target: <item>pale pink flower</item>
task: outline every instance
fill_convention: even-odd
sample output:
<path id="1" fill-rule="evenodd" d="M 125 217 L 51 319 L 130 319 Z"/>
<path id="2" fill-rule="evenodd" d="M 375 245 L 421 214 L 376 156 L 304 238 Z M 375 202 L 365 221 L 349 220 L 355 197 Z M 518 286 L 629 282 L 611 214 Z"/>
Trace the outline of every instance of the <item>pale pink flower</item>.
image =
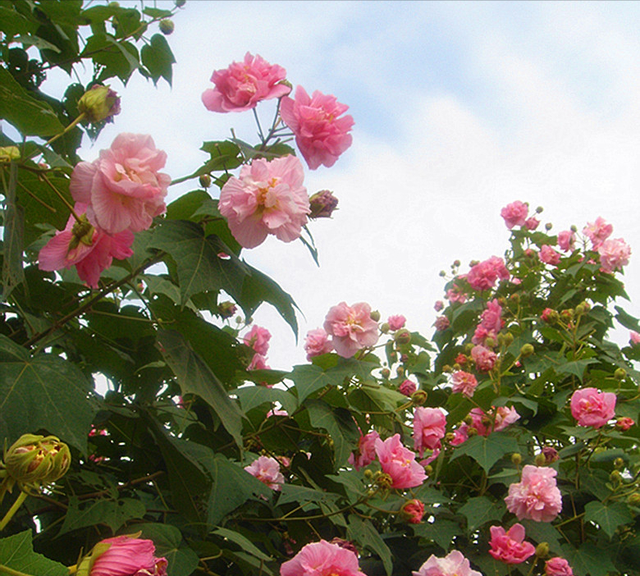
<path id="1" fill-rule="evenodd" d="M 497 360 L 497 355 L 489 349 L 480 345 L 475 345 L 471 351 L 471 355 L 478 371 L 483 372 L 488 372 L 493 369 Z"/>
<path id="2" fill-rule="evenodd" d="M 420 524 L 424 515 L 424 506 L 423 502 L 417 499 L 413 499 L 404 503 L 401 509 L 401 515 L 408 523 L 413 524 Z"/>
<path id="3" fill-rule="evenodd" d="M 444 309 L 444 305 L 443 301 L 439 300 L 434 303 L 434 310 L 437 312 L 439 312 Z"/>
<path id="4" fill-rule="evenodd" d="M 478 384 L 476 377 L 472 374 L 464 371 L 459 370 L 452 373 L 452 393 L 461 393 L 468 397 L 472 397 Z"/>
<path id="5" fill-rule="evenodd" d="M 415 461 L 415 453 L 403 446 L 399 434 L 396 434 L 386 440 L 376 439 L 375 444 L 375 450 L 381 465 L 383 472 L 391 477 L 392 481 L 391 488 L 402 489 L 411 488 L 419 486 L 423 483 L 426 478 L 426 474 L 424 469 L 419 463 Z"/>
<path id="6" fill-rule="evenodd" d="M 378 340 L 378 323 L 371 318 L 371 307 L 366 303 L 357 303 L 352 306 L 347 305 L 344 301 L 330 309 L 325 318 L 324 327 L 325 331 L 333 337 L 333 344 L 336 351 L 341 357 L 350 358 L 360 349 L 375 345 Z"/>
<path id="7" fill-rule="evenodd" d="M 396 331 L 401 329 L 405 326 L 406 318 L 402 315 L 393 315 L 388 317 L 387 323 L 391 331 Z"/>
<path id="8" fill-rule="evenodd" d="M 441 558 L 431 555 L 418 571 L 413 571 L 411 576 L 483 576 L 480 572 L 471 569 L 470 562 L 460 551 L 454 550 L 445 557 Z"/>
<path id="9" fill-rule="evenodd" d="M 467 274 L 466 278 L 472 288 L 479 291 L 487 290 L 493 287 L 498 279 L 503 280 L 508 279 L 510 275 L 504 264 L 504 259 L 494 256 L 487 260 L 474 265 Z"/>
<path id="10" fill-rule="evenodd" d="M 286 481 L 283 475 L 280 471 L 280 465 L 276 459 L 265 456 L 260 456 L 249 465 L 243 469 L 272 489 L 277 491 L 281 490 L 281 485 Z"/>
<path id="11" fill-rule="evenodd" d="M 463 292 L 461 287 L 455 286 L 447 290 L 445 296 L 446 299 L 453 303 L 454 302 L 463 303 L 467 300 L 467 295 Z M 466 275 L 457 277 L 460 278 L 466 278 Z"/>
<path id="12" fill-rule="evenodd" d="M 417 389 L 416 383 L 409 379 L 405 379 L 398 387 L 398 391 L 404 395 L 409 397 L 413 395 L 413 394 Z"/>
<path id="13" fill-rule="evenodd" d="M 469 427 L 465 422 L 461 426 L 453 431 L 453 436 L 449 443 L 453 446 L 457 446 L 462 444 L 467 441 L 469 437 L 468 432 Z"/>
<path id="14" fill-rule="evenodd" d="M 539 255 L 539 259 L 543 262 L 550 265 L 556 266 L 559 264 L 561 256 L 554 248 L 548 245 L 543 245 L 540 250 Z"/>
<path id="15" fill-rule="evenodd" d="M 300 237 L 302 228 L 307 222 L 307 215 L 310 211 L 306 189 L 303 185 L 304 173 L 302 165 L 296 157 L 292 155 L 268 161 L 264 159 L 253 160 L 250 165 L 243 167 L 238 178 L 232 177 L 225 183 L 221 191 L 219 203 L 220 213 L 228 220 L 229 228 L 236 239 L 244 248 L 254 248 L 263 242 L 269 234 L 275 235 L 279 240 L 290 242 Z"/>
<path id="16" fill-rule="evenodd" d="M 375 443 L 380 437 L 377 431 L 373 430 L 365 435 L 361 435 L 358 444 L 357 458 L 353 452 L 349 457 L 348 462 L 358 470 L 368 465 L 375 460 L 376 456 Z"/>
<path id="17" fill-rule="evenodd" d="M 86 221 L 79 225 L 74 216 L 70 216 L 65 229 L 59 232 L 40 250 L 38 266 L 41 270 L 52 271 L 75 266 L 79 277 L 92 288 L 97 288 L 102 271 L 110 267 L 114 258 L 122 260 L 132 256 L 133 252 L 130 248 L 134 240 L 134 235 L 131 231 L 127 230 L 111 235 L 106 233 L 99 228 L 95 228 Z M 82 217 L 88 208 L 85 204 L 77 203 L 75 207 L 75 213 Z"/>
<path id="18" fill-rule="evenodd" d="M 629 258 L 631 254 L 631 250 L 624 240 L 619 238 L 606 240 L 598 247 L 598 252 L 600 256 L 601 271 L 607 273 L 612 273 L 616 270 L 620 270 L 629 263 Z"/>
<path id="19" fill-rule="evenodd" d="M 634 345 L 640 344 L 640 334 L 636 331 L 631 330 L 630 333 L 630 342 L 633 346 Z"/>
<path id="20" fill-rule="evenodd" d="M 252 56 L 248 51 L 242 63 L 234 62 L 226 69 L 214 71 L 211 80 L 215 84 L 215 89 L 207 89 L 202 95 L 202 100 L 206 108 L 211 111 L 224 113 L 229 112 L 241 112 L 254 108 L 259 101 L 282 97 L 290 93 L 291 88 L 282 82 L 286 79 L 286 70 L 278 65 L 271 65 L 258 55 Z"/>
<path id="21" fill-rule="evenodd" d="M 247 368 L 248 371 L 255 370 L 267 370 L 271 368 L 268 366 L 266 356 L 256 353 L 253 356 Z"/>
<path id="22" fill-rule="evenodd" d="M 448 329 L 450 325 L 450 321 L 447 317 L 443 315 L 444 316 L 440 316 L 435 320 L 434 324 L 436 331 L 442 332 Z"/>
<path id="23" fill-rule="evenodd" d="M 283 563 L 280 568 L 280 576 L 366 576 L 359 568 L 358 557 L 351 549 L 322 540 L 319 542 L 307 544 L 290 560 Z"/>
<path id="24" fill-rule="evenodd" d="M 489 332 L 496 334 L 501 330 L 504 325 L 504 321 L 502 318 L 502 308 L 497 299 L 493 299 L 487 303 L 487 308 L 481 313 L 481 325 Z"/>
<path id="25" fill-rule="evenodd" d="M 568 252 L 574 250 L 575 240 L 575 233 L 569 229 L 565 231 L 561 231 L 558 235 L 558 245 L 563 251 Z"/>
<path id="26" fill-rule="evenodd" d="M 167 559 L 155 557 L 155 545 L 151 540 L 136 538 L 132 536 L 124 535 L 102 540 L 97 546 L 98 550 L 94 549 L 93 555 L 97 556 L 90 569 L 89 576 L 139 576 L 143 575 L 156 576 L 166 576 Z M 109 546 L 103 553 L 98 552 L 105 545 Z"/>
<path id="27" fill-rule="evenodd" d="M 153 218 L 165 212 L 165 198 L 171 179 L 167 174 L 158 171 L 165 166 L 166 153 L 156 149 L 152 136 L 124 133 L 117 136 L 113 142 L 110 149 L 101 151 L 98 159 L 91 163 L 81 162 L 77 164 L 71 176 L 70 187 L 71 194 L 76 201 L 87 205 L 87 215 L 90 221 L 109 234 L 115 234 L 128 229 L 134 232 L 145 230 L 151 226 Z"/>
<path id="28" fill-rule="evenodd" d="M 515 226 L 524 226 L 528 213 L 528 205 L 520 201 L 515 201 L 501 209 L 501 215 L 505 221 L 506 226 L 510 230 Z"/>
<path id="29" fill-rule="evenodd" d="M 524 562 L 535 553 L 535 546 L 528 542 L 524 541 L 525 535 L 525 529 L 521 524 L 515 523 L 507 532 L 503 527 L 497 526 L 490 527 L 491 538 L 489 554 L 494 558 L 507 564 L 518 564 Z"/>
<path id="30" fill-rule="evenodd" d="M 602 218 L 598 217 L 594 223 L 588 223 L 583 230 L 583 232 L 591 241 L 593 250 L 597 250 L 602 243 L 610 236 L 613 230 L 613 226 L 609 224 Z"/>
<path id="31" fill-rule="evenodd" d="M 590 426 L 595 428 L 599 428 L 605 425 L 615 415 L 616 398 L 616 394 L 612 392 L 602 392 L 592 387 L 575 390 L 572 396 L 570 402 L 571 413 L 580 426 Z"/>
<path id="32" fill-rule="evenodd" d="M 309 361 L 314 357 L 322 355 L 331 352 L 333 349 L 333 344 L 325 330 L 321 328 L 317 328 L 308 332 L 305 339 L 304 348 L 307 354 L 307 360 Z"/>
<path id="33" fill-rule="evenodd" d="M 243 337 L 243 343 L 247 346 L 251 348 L 257 353 L 264 356 L 268 353 L 269 345 L 269 341 L 271 338 L 270 332 L 265 328 L 255 325 L 254 325 L 248 333 Z"/>
<path id="34" fill-rule="evenodd" d="M 510 484 L 508 495 L 505 499 L 508 510 L 516 515 L 518 519 L 529 519 L 539 522 L 552 522 L 562 510 L 562 497 L 556 483 L 557 472 L 553 468 L 525 465 L 522 472 L 521 482 Z"/>
<path id="35" fill-rule="evenodd" d="M 545 566 L 545 576 L 573 576 L 573 571 L 567 560 L 561 557 L 555 557 L 546 561 Z"/>
<path id="36" fill-rule="evenodd" d="M 302 86 L 297 86 L 295 94 L 295 100 L 287 96 L 282 99 L 280 109 L 281 116 L 287 126 L 291 129 L 295 136 L 297 146 L 311 169 L 316 169 L 321 165 L 332 167 L 341 154 L 349 148 L 352 142 L 352 137 L 349 133 L 355 123 L 351 115 L 341 116 L 349 109 L 346 105 L 339 103 L 334 95 L 325 95 L 315 90 L 310 98 Z"/>
<path id="37" fill-rule="evenodd" d="M 529 217 L 525 222 L 525 226 L 528 230 L 532 231 L 536 230 L 540 223 L 538 219 L 534 217 Z"/>
<path id="38" fill-rule="evenodd" d="M 421 457 L 423 456 L 426 448 L 433 450 L 440 448 L 441 444 L 441 439 L 445 436 L 446 417 L 441 408 L 433 408 L 417 407 L 414 413 L 413 426 L 414 449 L 418 451 Z"/>

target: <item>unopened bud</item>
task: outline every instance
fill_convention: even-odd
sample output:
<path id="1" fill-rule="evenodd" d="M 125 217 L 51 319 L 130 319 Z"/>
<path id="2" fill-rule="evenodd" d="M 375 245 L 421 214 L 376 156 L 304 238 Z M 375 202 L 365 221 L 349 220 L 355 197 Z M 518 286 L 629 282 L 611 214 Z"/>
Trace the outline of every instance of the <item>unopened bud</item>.
<path id="1" fill-rule="evenodd" d="M 393 481 L 392 477 L 388 474 L 382 473 L 375 479 L 375 483 L 382 489 L 389 489 L 392 487 Z"/>
<path id="2" fill-rule="evenodd" d="M 222 318 L 231 318 L 235 314 L 237 310 L 237 306 L 232 302 L 228 301 L 223 301 L 218 306 L 218 312 Z"/>
<path id="3" fill-rule="evenodd" d="M 159 22 L 159 28 L 161 32 L 165 35 L 169 35 L 172 34 L 175 28 L 175 25 L 173 21 L 169 19 L 164 19 Z"/>
<path id="4" fill-rule="evenodd" d="M 467 428 L 467 433 L 468 437 L 472 437 L 477 435 L 478 433 L 477 429 L 475 427 L 471 426 Z"/>
<path id="5" fill-rule="evenodd" d="M 177 8 L 181 8 L 185 6 L 186 2 L 186 0 L 175 0 L 175 5 Z"/>
<path id="6" fill-rule="evenodd" d="M 422 390 L 418 390 L 412 394 L 411 399 L 413 403 L 414 404 L 419 406 L 423 405 L 426 401 L 428 396 L 426 391 Z"/>
<path id="7" fill-rule="evenodd" d="M 513 453 L 511 456 L 511 462 L 515 465 L 517 466 L 521 464 L 522 460 L 522 455 L 519 453 Z"/>
<path id="8" fill-rule="evenodd" d="M 371 479 L 373 477 L 373 473 L 369 468 L 365 469 L 364 474 L 365 478 Z"/>
<path id="9" fill-rule="evenodd" d="M 433 467 L 430 465 L 426 465 L 425 467 L 424 465 L 425 474 L 426 472 L 427 476 L 431 475 L 433 472 Z"/>
<path id="10" fill-rule="evenodd" d="M 314 194 L 309 198 L 310 208 L 309 218 L 313 219 L 322 218 L 329 218 L 336 209 L 338 205 L 338 198 L 336 198 L 330 190 L 323 190 Z"/>
<path id="11" fill-rule="evenodd" d="M 620 381 L 625 379 L 627 374 L 625 369 L 623 368 L 617 368 L 614 373 L 614 377 L 615 379 Z"/>
<path id="12" fill-rule="evenodd" d="M 536 466 L 543 466 L 547 464 L 547 460 L 543 453 L 538 453 L 535 458 L 535 462 Z"/>
<path id="13" fill-rule="evenodd" d="M 16 146 L 6 146 L 4 147 L 0 147 L 0 162 L 11 162 L 12 160 L 16 160 L 20 159 L 20 149 Z"/>
<path id="14" fill-rule="evenodd" d="M 571 231 L 575 233 L 577 232 L 577 228 L 576 225 L 571 225 L 570 228 Z"/>
<path id="15" fill-rule="evenodd" d="M 627 502 L 627 503 L 631 505 L 631 506 L 640 507 L 640 493 L 636 492 L 634 492 L 628 497 Z"/>
<path id="16" fill-rule="evenodd" d="M 503 336 L 503 341 L 504 345 L 509 346 L 513 343 L 514 339 L 514 335 L 510 332 L 506 332 Z"/>
<path id="17" fill-rule="evenodd" d="M 39 485 L 52 483 L 64 475 L 67 471 L 71 463 L 69 447 L 54 436 L 44 436 L 29 434 L 24 434 L 6 452 L 4 461 L 7 474 L 17 482 L 23 485 L 35 484 Z"/>
<path id="18" fill-rule="evenodd" d="M 402 329 L 397 331 L 394 335 L 394 340 L 399 344 L 409 344 L 411 341 L 411 334 L 408 330 L 404 329 Z"/>
<path id="19" fill-rule="evenodd" d="M 545 226 L 545 228 L 547 231 L 551 230 L 553 226 L 552 223 L 546 223 Z"/>
<path id="20" fill-rule="evenodd" d="M 485 340 L 484 345 L 488 348 L 494 348 L 496 344 L 495 340 L 493 338 L 489 337 L 488 336 Z"/>
<path id="21" fill-rule="evenodd" d="M 623 459 L 619 457 L 615 459 L 613 464 L 616 469 L 620 469 L 624 467 L 625 463 Z"/>
<path id="22" fill-rule="evenodd" d="M 390 374 L 390 370 L 387 368 L 383 368 L 380 373 L 381 373 L 382 378 L 386 379 L 389 378 Z"/>
<path id="23" fill-rule="evenodd" d="M 212 179 L 211 181 L 211 176 L 208 174 L 201 174 L 199 178 L 199 182 L 201 186 L 205 189 L 208 189 L 211 185 Z"/>
<path id="24" fill-rule="evenodd" d="M 536 548 L 535 553 L 536 557 L 543 558 L 547 557 L 549 554 L 549 544 L 546 542 L 541 542 Z"/>
<path id="25" fill-rule="evenodd" d="M 527 357 L 532 355 L 535 351 L 533 345 L 529 344 L 524 344 L 521 348 L 521 349 L 520 353 L 522 357 Z"/>
<path id="26" fill-rule="evenodd" d="M 399 378 L 404 377 L 405 371 L 404 367 L 402 366 L 398 366 L 396 370 L 396 373 Z"/>
<path id="27" fill-rule="evenodd" d="M 543 208 L 542 206 L 538 206 L 535 211 L 536 211 L 537 215 L 538 214 L 542 213 L 544 209 Z"/>
<path id="28" fill-rule="evenodd" d="M 454 259 L 453 266 L 457 268 L 458 267 L 462 264 L 461 263 L 459 259 L 456 259 L 455 261 Z"/>
<path id="29" fill-rule="evenodd" d="M 107 120 L 111 120 L 112 117 L 120 113 L 120 99 L 116 92 L 112 90 L 106 85 L 96 84 L 85 92 L 78 102 L 78 108 L 79 112 L 84 114 L 88 122 L 93 123 L 98 123 Z"/>
<path id="30" fill-rule="evenodd" d="M 416 499 L 412 499 L 404 503 L 401 509 L 401 517 L 407 522 L 411 524 L 417 524 L 421 523 L 424 513 L 424 505 L 421 501 Z"/>
<path id="31" fill-rule="evenodd" d="M 389 324 L 385 322 L 386 323 L 381 324 L 380 327 L 380 331 L 385 334 L 389 332 L 390 328 Z"/>
<path id="32" fill-rule="evenodd" d="M 370 312 L 370 317 L 374 322 L 378 322 L 380 319 L 381 315 L 379 311 L 375 310 L 374 310 Z"/>
<path id="33" fill-rule="evenodd" d="M 621 474 L 619 470 L 613 470 L 610 474 L 610 479 L 612 483 L 617 484 L 621 483 L 622 479 L 622 478 Z"/>
<path id="34" fill-rule="evenodd" d="M 442 270 L 439 272 L 439 276 L 441 277 L 445 277 L 446 275 L 446 271 Z"/>
<path id="35" fill-rule="evenodd" d="M 582 302 L 575 307 L 575 312 L 577 315 L 581 315 L 585 313 L 586 309 L 584 304 Z"/>
<path id="36" fill-rule="evenodd" d="M 451 373 L 453 370 L 451 366 L 447 364 L 445 364 L 444 366 L 443 364 L 442 371 L 445 373 Z"/>

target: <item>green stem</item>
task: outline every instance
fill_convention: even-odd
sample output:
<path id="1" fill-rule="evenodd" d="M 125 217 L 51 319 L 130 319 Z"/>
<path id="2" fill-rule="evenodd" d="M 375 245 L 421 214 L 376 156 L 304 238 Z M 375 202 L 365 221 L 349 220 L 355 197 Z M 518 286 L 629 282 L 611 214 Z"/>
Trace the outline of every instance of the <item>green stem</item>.
<path id="1" fill-rule="evenodd" d="M 16 499 L 13 504 L 4 517 L 0 523 L 0 532 L 4 529 L 9 522 L 26 499 L 28 495 L 25 491 L 21 491 L 19 496 Z"/>
<path id="2" fill-rule="evenodd" d="M 63 131 L 55 135 L 44 144 L 44 146 L 48 146 L 77 126 L 81 121 L 85 119 L 86 113 L 83 112 L 67 126 L 65 127 Z M 35 155 L 37 151 L 35 151 L 30 154 L 24 158 L 24 162 Z"/>
<path id="3" fill-rule="evenodd" d="M 81 222 L 80 216 L 75 212 L 74 208 L 68 201 L 64 196 L 50 181 L 45 174 L 41 174 L 40 177 L 54 192 L 62 201 L 67 207 L 77 222 Z"/>
<path id="4" fill-rule="evenodd" d="M 9 574 L 7 575 L 14 576 L 32 576 L 32 575 L 12 569 L 7 566 L 0 564 L 0 573 Z"/>

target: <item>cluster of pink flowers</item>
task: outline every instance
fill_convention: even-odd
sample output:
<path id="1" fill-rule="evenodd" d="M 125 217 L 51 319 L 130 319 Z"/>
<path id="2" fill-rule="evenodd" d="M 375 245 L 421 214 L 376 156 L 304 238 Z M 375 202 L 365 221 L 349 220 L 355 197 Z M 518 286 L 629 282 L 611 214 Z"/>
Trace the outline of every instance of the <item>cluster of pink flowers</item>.
<path id="1" fill-rule="evenodd" d="M 403 446 L 398 433 L 383 441 L 378 438 L 374 443 L 376 454 L 380 462 L 383 472 L 391 477 L 391 488 L 402 489 L 413 488 L 421 485 L 427 477 L 424 469 L 419 463 L 415 461 L 415 453 Z"/>
<path id="2" fill-rule="evenodd" d="M 431 555 L 424 564 L 420 567 L 418 571 L 413 571 L 411 576 L 483 576 L 480 572 L 471 569 L 470 562 L 461 552 L 454 550 L 445 557 L 441 558 Z"/>
<path id="3" fill-rule="evenodd" d="M 575 390 L 572 396 L 570 402 L 571 413 L 580 426 L 590 426 L 595 428 L 599 428 L 607 424 L 613 417 L 615 413 L 616 399 L 616 394 L 609 392 L 602 392 L 592 387 Z"/>
<path id="4" fill-rule="evenodd" d="M 292 559 L 285 562 L 280 566 L 280 576 L 366 576 L 359 568 L 358 558 L 355 552 L 347 547 L 321 540 L 321 541 L 305 545 Z"/>
<path id="5" fill-rule="evenodd" d="M 249 465 L 243 469 L 272 489 L 277 491 L 281 490 L 281 486 L 286 480 L 280 470 L 280 465 L 276 459 L 265 456 L 260 456 Z"/>
<path id="6" fill-rule="evenodd" d="M 525 465 L 522 472 L 521 482 L 510 484 L 508 494 L 505 500 L 508 510 L 516 515 L 518 519 L 529 519 L 539 522 L 552 522 L 562 510 L 562 497 L 557 485 L 555 478 L 557 474 L 556 470 L 548 467 L 539 467 L 531 465 Z"/>
<path id="7" fill-rule="evenodd" d="M 535 553 L 535 547 L 530 543 L 525 541 L 525 528 L 520 524 L 516 523 L 507 531 L 502 527 L 493 525 L 490 529 L 491 537 L 489 554 L 494 558 L 508 564 L 518 564 L 523 562 Z"/>
<path id="8" fill-rule="evenodd" d="M 266 362 L 266 356 L 268 352 L 271 335 L 267 329 L 256 325 L 254 325 L 248 333 L 243 338 L 243 343 L 254 351 L 254 354 L 248 368 L 249 370 L 262 369 L 267 369 L 269 368 Z"/>
<path id="9" fill-rule="evenodd" d="M 337 305 L 330 308 L 325 318 L 324 329 L 328 335 L 332 337 L 332 344 L 338 355 L 347 358 L 354 356 L 361 349 L 375 345 L 378 340 L 378 323 L 371 318 L 371 307 L 366 303 L 357 303 L 349 306 L 344 301 Z"/>
<path id="10" fill-rule="evenodd" d="M 39 269 L 50 271 L 76 266 L 79 277 L 91 287 L 97 288 L 101 272 L 111 265 L 113 258 L 123 259 L 132 255 L 131 247 L 135 233 L 149 228 L 154 217 L 164 213 L 167 190 L 171 180 L 169 176 L 160 172 L 166 161 L 166 154 L 156 149 L 151 136 L 124 133 L 116 137 L 110 149 L 101 151 L 98 159 L 91 163 L 81 162 L 75 167 L 71 177 L 70 192 L 76 203 L 72 214 L 64 230 L 57 233 L 41 250 L 39 256 Z"/>
<path id="11" fill-rule="evenodd" d="M 502 308 L 497 299 L 493 299 L 487 303 L 487 306 L 481 315 L 481 321 L 475 331 L 472 341 L 475 344 L 480 344 L 484 345 L 487 338 L 496 339 L 498 334 L 504 325 L 504 321 L 502 318 Z"/>
<path id="12" fill-rule="evenodd" d="M 471 287 L 475 290 L 482 291 L 493 288 L 497 280 L 506 280 L 511 276 L 505 266 L 503 258 L 493 256 L 487 260 L 474 265 L 466 275 L 466 279 Z"/>
<path id="13" fill-rule="evenodd" d="M 414 413 L 413 428 L 414 447 L 422 457 L 426 448 L 435 451 L 439 450 L 441 446 L 441 439 L 445 436 L 446 418 L 445 414 L 441 408 L 433 408 L 417 407 Z"/>

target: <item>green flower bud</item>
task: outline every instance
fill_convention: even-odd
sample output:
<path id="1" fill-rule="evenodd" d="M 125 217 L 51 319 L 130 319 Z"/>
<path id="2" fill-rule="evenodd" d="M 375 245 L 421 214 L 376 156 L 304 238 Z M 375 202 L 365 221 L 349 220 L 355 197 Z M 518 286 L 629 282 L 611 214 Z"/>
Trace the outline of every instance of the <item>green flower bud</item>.
<path id="1" fill-rule="evenodd" d="M 627 502 L 630 506 L 640 507 L 640 493 L 636 492 L 634 492 L 628 497 Z"/>
<path id="2" fill-rule="evenodd" d="M 445 373 L 451 373 L 453 370 L 451 366 L 447 364 L 446 364 L 442 367 L 442 371 Z"/>
<path id="3" fill-rule="evenodd" d="M 547 462 L 546 458 L 544 454 L 541 453 L 537 455 L 536 454 L 535 461 L 536 466 L 543 466 L 547 464 Z"/>
<path id="4" fill-rule="evenodd" d="M 177 8 L 181 8 L 185 6 L 186 2 L 186 0 L 175 0 L 175 5 Z"/>
<path id="5" fill-rule="evenodd" d="M 622 478 L 621 474 L 619 470 L 613 470 L 610 474 L 610 479 L 612 483 L 617 484 L 621 483 L 622 479 Z"/>
<path id="6" fill-rule="evenodd" d="M 80 113 L 84 113 L 87 120 L 91 123 L 96 123 L 111 119 L 115 115 L 120 114 L 120 99 L 116 92 L 110 89 L 110 87 L 96 84 L 86 91 L 78 102 L 78 109 Z"/>
<path id="7" fill-rule="evenodd" d="M 529 344 L 524 344 L 521 348 L 520 353 L 522 357 L 527 357 L 532 355 L 535 351 L 533 345 Z"/>
<path id="8" fill-rule="evenodd" d="M 172 34 L 175 28 L 175 25 L 173 21 L 169 19 L 164 19 L 159 22 L 159 28 L 161 32 L 165 35 L 169 35 Z"/>
<path id="9" fill-rule="evenodd" d="M 405 371 L 404 367 L 400 366 L 398 366 L 396 370 L 396 373 L 399 378 L 404 377 Z"/>
<path id="10" fill-rule="evenodd" d="M 199 178 L 199 182 L 201 186 L 205 189 L 208 189 L 211 185 L 211 176 L 208 174 L 201 174 Z"/>
<path id="11" fill-rule="evenodd" d="M 16 160 L 20 159 L 20 152 L 18 146 L 6 146 L 4 147 L 0 147 L 0 162 L 9 162 L 13 160 Z"/>
<path id="12" fill-rule="evenodd" d="M 535 556 L 540 558 L 544 558 L 548 556 L 549 554 L 549 544 L 546 542 L 541 542 L 536 548 L 535 552 Z"/>
<path id="13" fill-rule="evenodd" d="M 385 334 L 389 332 L 390 328 L 389 324 L 385 322 L 386 323 L 381 324 L 380 329 L 381 333 L 383 333 Z"/>
<path id="14" fill-rule="evenodd" d="M 422 390 L 418 390 L 412 394 L 411 399 L 413 403 L 414 404 L 419 406 L 424 404 L 426 401 L 428 396 L 426 391 Z"/>
<path id="15" fill-rule="evenodd" d="M 543 208 L 542 206 L 538 206 L 535 211 L 536 211 L 537 215 L 538 214 L 542 213 L 544 209 Z"/>
<path id="16" fill-rule="evenodd" d="M 404 329 L 401 329 L 396 332 L 394 336 L 394 340 L 400 344 L 409 344 L 411 341 L 411 334 L 408 330 Z"/>
<path id="17" fill-rule="evenodd" d="M 501 336 L 503 336 L 503 341 L 504 345 L 509 346 L 513 343 L 514 339 L 514 335 L 510 332 L 507 332 Z"/>
<path id="18" fill-rule="evenodd" d="M 374 322 L 378 322 L 380 320 L 381 316 L 380 312 L 376 310 L 374 310 L 370 312 L 370 317 Z"/>
<path id="19" fill-rule="evenodd" d="M 50 436 L 44 437 L 40 435 L 24 434 L 6 452 L 4 460 L 6 472 L 17 482 L 23 485 L 32 484 L 50 484 L 64 475 L 70 467 L 71 457 L 68 446 L 60 441 L 56 436 Z"/>
<path id="20" fill-rule="evenodd" d="M 625 379 L 627 374 L 624 368 L 617 368 L 614 373 L 614 377 L 615 379 L 620 381 Z"/>
<path id="21" fill-rule="evenodd" d="M 495 340 L 493 338 L 489 337 L 486 337 L 484 345 L 488 348 L 494 348 L 496 344 Z"/>
<path id="22" fill-rule="evenodd" d="M 381 374 L 382 378 L 387 379 L 388 379 L 390 375 L 390 371 L 388 368 L 384 368 L 381 370 Z"/>
<path id="23" fill-rule="evenodd" d="M 371 479 L 373 476 L 373 472 L 369 469 L 365 469 L 364 474 L 365 478 Z"/>
<path id="24" fill-rule="evenodd" d="M 511 457 L 511 461 L 513 464 L 517 466 L 521 464 L 522 460 L 522 455 L 519 453 L 513 453 Z"/>
<path id="25" fill-rule="evenodd" d="M 616 469 L 620 469 L 624 467 L 625 463 L 623 459 L 619 457 L 615 459 L 613 464 Z"/>
<path id="26" fill-rule="evenodd" d="M 551 230 L 553 226 L 552 223 L 546 223 L 545 226 L 545 228 L 547 231 Z"/>

